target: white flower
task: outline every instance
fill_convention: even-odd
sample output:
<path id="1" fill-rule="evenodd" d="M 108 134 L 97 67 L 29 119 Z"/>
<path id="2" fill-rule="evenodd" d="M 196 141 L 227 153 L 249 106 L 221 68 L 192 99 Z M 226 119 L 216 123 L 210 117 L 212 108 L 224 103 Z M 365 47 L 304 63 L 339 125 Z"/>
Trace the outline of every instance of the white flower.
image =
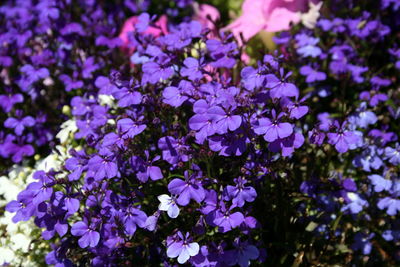
<path id="1" fill-rule="evenodd" d="M 0 247 L 0 265 L 2 266 L 6 263 L 11 263 L 13 260 L 15 256 L 13 251 L 11 249 L 4 247 Z"/>
<path id="2" fill-rule="evenodd" d="M 167 213 L 170 218 L 174 218 L 178 217 L 180 211 L 178 206 L 175 201 L 175 198 L 171 197 L 166 194 L 165 194 L 158 196 L 158 200 L 162 203 L 160 203 L 158 209 L 162 211 L 167 211 Z"/>
<path id="3" fill-rule="evenodd" d="M 320 9 L 323 3 L 322 1 L 315 4 L 311 1 L 309 3 L 309 11 L 308 9 L 307 13 L 303 13 L 301 14 L 301 18 L 302 24 L 306 27 L 310 29 L 313 29 L 315 26 L 318 19 L 320 15 Z"/>
<path id="4" fill-rule="evenodd" d="M 116 105 L 114 97 L 110 95 L 101 94 L 97 97 L 99 98 L 99 103 L 102 105 L 106 105 L 110 107 L 116 107 Z"/>
<path id="5" fill-rule="evenodd" d="M 28 252 L 30 243 L 31 243 L 31 239 L 27 236 L 21 233 L 17 233 L 19 234 L 14 235 L 10 238 L 11 244 L 11 249 L 15 251 L 18 250 L 20 250 L 24 252 Z"/>
<path id="6" fill-rule="evenodd" d="M 75 133 L 78 129 L 76 123 L 76 121 L 71 119 L 72 120 L 68 120 L 61 124 L 61 126 L 62 130 L 55 136 L 60 140 L 61 143 L 65 143 L 69 137 L 70 133 Z"/>

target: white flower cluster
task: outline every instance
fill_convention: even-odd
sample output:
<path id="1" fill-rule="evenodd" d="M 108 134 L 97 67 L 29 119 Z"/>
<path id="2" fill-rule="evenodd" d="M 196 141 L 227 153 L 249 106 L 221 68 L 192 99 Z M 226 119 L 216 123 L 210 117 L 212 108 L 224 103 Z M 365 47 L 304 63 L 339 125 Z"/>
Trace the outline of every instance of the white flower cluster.
<path id="1" fill-rule="evenodd" d="M 6 211 L 0 218 L 0 267 L 7 264 L 13 266 L 37 266 L 37 263 L 31 261 L 31 257 L 28 256 L 31 244 L 31 242 L 37 238 L 33 234 L 31 230 L 35 228 L 32 220 L 15 224 L 12 221 L 13 214 Z M 4 176 L 0 177 L 0 207 L 3 211 L 5 206 L 8 202 L 16 199 L 19 192 L 23 190 L 28 183 L 32 182 L 32 169 L 28 167 L 22 167 L 15 164 L 7 176 L 9 177 Z"/>
<path id="2" fill-rule="evenodd" d="M 38 262 L 33 260 L 34 256 L 37 259 L 44 259 L 45 254 L 49 251 L 47 242 L 38 242 L 40 249 L 31 250 L 33 242 L 41 239 L 39 231 L 33 232 L 32 229 L 37 229 L 34 224 L 32 219 L 26 222 L 20 222 L 16 224 L 12 222 L 12 218 L 15 214 L 5 211 L 0 217 L 0 266 L 27 266 L 31 267 L 39 266 Z M 0 176 L 0 210 L 4 210 L 7 203 L 17 198 L 18 193 L 25 189 L 28 184 L 34 181 L 33 177 L 33 173 L 38 170 L 48 171 L 51 169 L 56 170 L 60 170 L 65 160 L 68 156 L 68 148 L 61 146 L 57 146 L 55 151 L 44 159 L 37 161 L 35 169 L 25 166 L 14 165 L 9 172 L 7 176 Z"/>

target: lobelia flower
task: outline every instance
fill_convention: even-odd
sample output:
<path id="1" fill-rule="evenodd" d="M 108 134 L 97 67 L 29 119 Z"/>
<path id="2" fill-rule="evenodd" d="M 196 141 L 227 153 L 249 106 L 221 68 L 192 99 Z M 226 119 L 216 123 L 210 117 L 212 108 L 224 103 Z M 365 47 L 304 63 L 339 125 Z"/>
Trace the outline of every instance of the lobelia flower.
<path id="1" fill-rule="evenodd" d="M 271 151 L 276 153 L 281 151 L 283 157 L 287 157 L 292 155 L 293 154 L 295 149 L 299 148 L 303 145 L 304 141 L 304 136 L 300 133 L 292 133 L 291 135 L 282 139 L 278 139 L 272 142 L 268 145 L 268 149 Z"/>
<path id="2" fill-rule="evenodd" d="M 171 194 L 178 195 L 177 202 L 179 205 L 184 206 L 188 205 L 191 199 L 195 200 L 197 203 L 201 203 L 205 197 L 205 192 L 199 179 L 198 180 L 195 174 L 194 174 L 189 177 L 188 171 L 185 171 L 185 181 L 177 178 L 173 179 L 168 185 L 168 189 Z"/>
<path id="3" fill-rule="evenodd" d="M 240 241 L 240 239 L 236 238 L 234 242 L 235 249 L 226 251 L 225 256 L 226 254 L 226 262 L 227 262 L 229 266 L 233 266 L 237 264 L 241 267 L 248 267 L 250 264 L 250 260 L 254 260 L 258 258 L 260 254 L 260 253 L 256 246 L 249 244 L 249 242 L 245 241 Z"/>
<path id="4" fill-rule="evenodd" d="M 143 64 L 142 69 L 144 73 L 144 74 L 141 81 L 142 85 L 147 84 L 145 83 L 155 84 L 160 81 L 167 80 L 174 74 L 174 70 L 170 63 L 170 58 L 164 54 L 162 54 L 156 57 L 156 61 L 150 61 Z"/>
<path id="5" fill-rule="evenodd" d="M 118 165 L 114 162 L 115 156 L 112 152 L 107 149 L 101 149 L 98 154 L 94 155 L 87 163 L 89 173 L 88 171 L 88 175 L 92 176 L 94 179 L 99 181 L 105 178 L 109 178 L 109 179 L 117 176 L 118 174 Z"/>
<path id="6" fill-rule="evenodd" d="M 75 236 L 80 236 L 78 243 L 81 248 L 92 247 L 96 247 L 99 242 L 100 238 L 100 234 L 96 230 L 96 228 L 92 225 L 88 226 L 88 224 L 87 223 L 83 221 L 79 221 L 74 224 L 71 228 L 71 234 Z"/>
<path id="7" fill-rule="evenodd" d="M 258 135 L 264 135 L 264 139 L 269 142 L 273 142 L 279 138 L 284 138 L 289 136 L 293 133 L 293 128 L 291 124 L 287 122 L 280 122 L 280 120 L 285 114 L 280 112 L 277 117 L 275 110 L 272 110 L 272 121 L 268 118 L 263 118 L 259 119 L 252 125 L 254 132 Z"/>
<path id="8" fill-rule="evenodd" d="M 363 151 L 361 155 L 357 155 L 354 159 L 353 161 L 353 165 L 357 167 L 362 167 L 364 171 L 369 172 L 371 171 L 371 168 L 376 170 L 380 168 L 383 164 L 383 162 L 380 157 L 382 153 L 381 149 L 379 149 L 375 146 L 369 146 Z"/>
<path id="9" fill-rule="evenodd" d="M 367 110 L 367 106 L 365 102 L 362 102 L 357 110 L 357 111 L 356 115 L 352 116 L 349 118 L 349 122 L 358 126 L 361 128 L 367 128 L 368 126 L 376 123 L 378 119 L 374 112 L 370 111 Z"/>
<path id="10" fill-rule="evenodd" d="M 270 95 L 272 98 L 291 97 L 298 97 L 299 93 L 298 89 L 293 83 L 287 82 L 287 79 L 291 76 L 292 72 L 288 72 L 285 76 L 284 71 L 281 67 L 279 71 L 280 75 L 280 78 L 279 78 L 272 74 L 266 75 L 267 83 L 266 87 L 270 88 Z"/>
<path id="11" fill-rule="evenodd" d="M 382 210 L 385 209 L 387 209 L 387 211 L 386 211 L 388 215 L 395 216 L 399 211 L 400 213 L 400 200 L 398 199 L 389 197 L 385 197 L 380 199 L 377 204 L 378 208 Z"/>
<path id="12" fill-rule="evenodd" d="M 24 102 L 24 98 L 22 94 L 17 93 L 17 94 L 0 95 L 0 107 L 2 107 L 3 111 L 7 113 L 11 111 L 15 104 Z"/>
<path id="13" fill-rule="evenodd" d="M 235 178 L 234 181 L 236 184 L 236 186 L 232 186 L 228 185 L 225 190 L 226 190 L 226 196 L 227 196 L 225 200 L 232 200 L 232 204 L 238 207 L 243 207 L 246 201 L 247 202 L 253 202 L 257 196 L 257 194 L 254 188 L 250 186 L 245 186 L 246 182 L 248 181 L 241 177 L 237 178 Z"/>
<path id="14" fill-rule="evenodd" d="M 166 87 L 163 92 L 163 98 L 164 96 L 163 102 L 170 105 L 174 107 L 178 107 L 182 105 L 187 99 L 188 101 L 188 96 L 183 95 L 183 90 L 181 89 L 185 87 L 187 82 L 183 80 L 179 83 L 179 87 L 170 86 Z"/>
<path id="15" fill-rule="evenodd" d="M 184 139 L 180 139 L 176 140 L 176 139 L 170 136 L 166 136 L 159 139 L 158 143 L 158 147 L 162 150 L 162 155 L 163 159 L 171 164 L 175 164 L 181 161 L 185 162 L 189 160 L 189 156 L 187 154 L 187 149 L 189 148 L 188 146 L 184 144 Z"/>
<path id="16" fill-rule="evenodd" d="M 24 190 L 19 193 L 17 197 L 17 200 L 14 200 L 8 203 L 5 209 L 6 211 L 11 212 L 16 212 L 12 219 L 13 222 L 16 223 L 20 221 L 27 221 L 34 214 L 37 207 L 35 204 L 33 204 L 32 200 L 35 194 L 35 192 L 30 190 Z"/>
<path id="17" fill-rule="evenodd" d="M 135 121 L 129 118 L 120 119 L 117 123 L 118 131 L 122 134 L 122 138 L 126 139 L 129 138 L 133 138 L 137 135 L 143 132 L 147 127 L 145 124 L 141 124 L 144 117 L 140 116 L 141 117 L 135 118 L 134 117 Z"/>
<path id="18" fill-rule="evenodd" d="M 79 180 L 83 172 L 87 170 L 87 161 L 88 163 L 87 157 L 85 151 L 82 150 L 77 152 L 74 150 L 70 151 L 70 153 L 73 156 L 71 157 L 65 161 L 65 168 L 71 172 L 68 176 L 69 181 L 74 181 Z"/>
<path id="19" fill-rule="evenodd" d="M 303 105 L 302 105 L 308 97 L 309 96 L 306 96 L 301 99 L 299 101 L 297 96 L 294 101 L 293 101 L 288 98 L 282 98 L 281 101 L 281 106 L 284 106 L 288 108 L 290 113 L 289 118 L 295 119 L 299 119 L 306 115 L 308 113 L 309 109 L 307 106 Z"/>
<path id="20" fill-rule="evenodd" d="M 201 70 L 203 63 L 202 64 L 203 59 L 197 60 L 197 59 L 190 57 L 185 58 L 185 59 L 183 63 L 184 65 L 180 71 L 180 74 L 185 77 L 187 77 L 191 80 L 193 81 L 200 80 L 203 76 Z"/>
<path id="21" fill-rule="evenodd" d="M 386 147 L 384 151 L 385 155 L 385 158 L 389 160 L 388 161 L 394 165 L 399 165 L 400 163 L 400 146 L 397 142 L 395 148 L 390 147 Z"/>
<path id="22" fill-rule="evenodd" d="M 30 127 L 34 126 L 36 122 L 34 118 L 31 116 L 27 116 L 22 118 L 22 111 L 18 110 L 17 109 L 16 114 L 18 118 L 9 117 L 4 123 L 4 126 L 7 128 L 13 128 L 15 132 L 18 136 L 21 136 L 25 128 L 26 127 Z"/>
<path id="23" fill-rule="evenodd" d="M 228 209 L 226 208 L 224 203 L 220 202 L 219 208 L 214 212 L 213 217 L 212 223 L 216 226 L 218 226 L 218 230 L 223 233 L 227 232 L 237 227 L 244 221 L 244 217 L 242 213 L 241 212 L 237 212 L 231 213 L 231 209 L 232 211 L 237 206 L 233 205 Z"/>
<path id="24" fill-rule="evenodd" d="M 215 39 L 211 39 L 206 41 L 206 45 L 208 50 L 210 51 L 210 55 L 213 61 L 209 64 L 213 67 L 216 68 L 233 68 L 236 63 L 236 59 L 232 58 L 238 54 L 237 46 L 235 42 L 228 42 L 228 40 L 222 40 L 222 41 Z"/>
<path id="25" fill-rule="evenodd" d="M 342 211 L 351 210 L 349 211 L 353 214 L 357 214 L 363 210 L 363 207 L 368 206 L 368 202 L 360 197 L 357 193 L 351 192 L 347 192 L 344 197 L 348 203 L 341 209 Z"/>
<path id="26" fill-rule="evenodd" d="M 373 175 L 369 175 L 368 178 L 371 182 L 374 187 L 374 191 L 376 192 L 389 191 L 392 187 L 392 182 L 391 180 L 385 179 L 382 176 L 374 174 Z"/>
<path id="27" fill-rule="evenodd" d="M 171 196 L 171 197 L 166 194 L 165 194 L 158 196 L 158 200 L 161 202 L 158 207 L 159 210 L 162 211 L 167 211 L 168 216 L 171 218 L 177 218 L 179 214 L 180 211 L 178 206 L 176 203 L 176 198 L 173 196 Z"/>
<path id="28" fill-rule="evenodd" d="M 354 240 L 355 241 L 351 247 L 352 249 L 357 250 L 361 250 L 363 254 L 364 255 L 368 255 L 370 254 L 372 249 L 372 245 L 371 240 L 375 235 L 374 233 L 367 235 L 360 232 L 359 232 L 355 235 Z"/>
<path id="29" fill-rule="evenodd" d="M 123 220 L 126 233 L 131 236 L 136 232 L 137 226 L 144 228 L 146 225 L 147 216 L 144 212 L 139 209 L 133 207 L 129 207 L 126 211 L 123 217 Z"/>
<path id="30" fill-rule="evenodd" d="M 306 66 L 302 66 L 300 69 L 300 73 L 305 76 L 306 76 L 306 81 L 307 83 L 311 83 L 317 81 L 322 81 L 326 79 L 326 75 L 324 72 L 320 72 L 315 70 L 311 67 L 307 65 Z"/>
<path id="31" fill-rule="evenodd" d="M 149 178 L 154 181 L 158 180 L 163 178 L 163 176 L 160 168 L 156 166 L 153 166 L 153 162 L 154 162 L 160 159 L 160 156 L 156 156 L 153 160 L 149 160 L 149 153 L 146 149 L 145 153 L 146 157 L 146 161 L 145 161 L 140 157 L 136 156 L 132 156 L 130 160 L 130 162 L 133 168 L 137 173 L 136 175 L 139 180 L 144 183 L 147 182 L 148 178 Z"/>
<path id="32" fill-rule="evenodd" d="M 336 120 L 335 125 L 338 130 L 338 132 L 334 133 L 331 132 L 327 134 L 328 138 L 328 143 L 335 146 L 336 150 L 340 153 L 344 153 L 346 152 L 359 142 L 360 138 L 355 132 L 351 131 L 345 129 L 346 122 L 344 122 L 339 128 L 339 124 Z"/>
<path id="33" fill-rule="evenodd" d="M 65 74 L 63 74 L 59 76 L 59 79 L 63 82 L 65 86 L 65 90 L 68 92 L 72 90 L 78 89 L 83 87 L 84 83 L 83 82 L 79 80 L 75 81 L 69 76 Z"/>
<path id="34" fill-rule="evenodd" d="M 142 100 L 142 96 L 141 93 L 136 91 L 138 89 L 138 85 L 131 85 L 130 83 L 129 87 L 124 87 L 117 89 L 113 90 L 112 95 L 118 100 L 118 106 L 121 107 L 127 107 L 131 105 L 136 105 L 140 104 Z"/>
<path id="35" fill-rule="evenodd" d="M 199 252 L 199 247 L 198 243 L 194 242 L 193 241 L 192 243 L 188 232 L 184 237 L 183 235 L 179 230 L 176 235 L 176 238 L 172 240 L 169 243 L 167 240 L 167 256 L 170 258 L 174 258 L 178 257 L 178 263 L 182 264 L 186 263 L 189 258 L 198 254 Z"/>
<path id="36" fill-rule="evenodd" d="M 267 78 L 272 76 L 268 76 L 267 71 L 269 70 L 264 66 L 260 66 L 256 69 L 250 66 L 245 66 L 241 71 L 242 82 L 247 90 L 252 91 L 255 89 L 265 85 Z"/>

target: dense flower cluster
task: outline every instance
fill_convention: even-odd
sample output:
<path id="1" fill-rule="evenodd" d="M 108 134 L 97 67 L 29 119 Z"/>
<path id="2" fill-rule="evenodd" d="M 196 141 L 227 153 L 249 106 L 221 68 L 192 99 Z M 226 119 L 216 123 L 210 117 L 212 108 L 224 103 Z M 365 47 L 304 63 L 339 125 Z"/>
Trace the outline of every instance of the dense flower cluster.
<path id="1" fill-rule="evenodd" d="M 400 111 L 400 47 L 397 41 L 400 27 L 400 4 L 395 0 L 360 3 L 350 0 L 314 1 L 244 1 L 242 16 L 228 26 L 216 8 L 189 0 L 166 2 L 165 6 L 155 1 L 79 1 L 80 7 L 68 0 L 42 0 L 38 1 L 8 1 L 1 5 L 0 48 L 1 83 L 0 102 L 1 113 L 0 156 L 5 159 L 0 168 L 8 177 L 1 177 L 0 182 L 8 188 L 23 176 L 23 189 L 18 194 L 1 189 L 0 207 L 6 204 L 4 220 L 0 220 L 0 233 L 4 233 L 1 264 L 16 264 L 34 247 L 31 261 L 46 252 L 44 259 L 47 265 L 64 266 L 116 266 L 149 265 L 234 266 L 265 265 L 278 266 L 394 264 L 399 262 L 400 214 L 400 145 L 398 140 Z M 245 52 L 253 43 L 247 41 L 261 30 L 278 31 L 293 27 L 291 31 L 278 34 L 274 39 L 277 49 L 252 60 Z M 12 222 L 21 224 L 17 227 L 2 227 L 13 212 Z M 22 246 L 8 235 L 20 231 Z M 23 175 L 14 174 L 23 167 Z"/>
<path id="2" fill-rule="evenodd" d="M 4 162 L 0 165 L 0 169 L 5 169 L 13 163 L 20 163 L 24 158 L 39 154 L 45 155 L 52 149 L 55 134 L 61 122 L 65 119 L 61 112 L 63 106 L 69 104 L 70 97 L 82 91 L 91 92 L 94 87 L 93 79 L 97 74 L 108 72 L 111 62 L 118 62 L 117 58 L 112 56 L 114 50 L 122 41 L 114 37 L 119 29 L 119 23 L 124 20 L 129 12 L 137 12 L 147 7 L 149 1 L 144 1 L 140 4 L 130 1 L 112 4 L 100 4 L 95 1 L 79 1 L 80 9 L 73 8 L 75 4 L 70 1 L 48 0 L 35 1 L 27 0 L 5 1 L 0 8 L 0 64 L 1 68 L 0 93 L 0 122 L 2 126 L 0 133 L 0 156 Z M 112 9 L 112 13 L 107 14 L 107 9 Z M 69 9 L 72 12 L 62 12 Z"/>
<path id="3" fill-rule="evenodd" d="M 304 143 L 304 137 L 295 123 L 309 111 L 306 105 L 297 105 L 299 90 L 290 80 L 290 73 L 285 73 L 276 58 L 267 55 L 257 68 L 243 67 L 237 79 L 230 78 L 240 57 L 238 47 L 229 35 L 209 39 L 207 30 L 197 21 L 182 23 L 157 37 L 145 31 L 152 23 L 149 15 L 143 13 L 138 19 L 131 40 L 139 61 L 133 60 L 135 70 L 140 64 L 142 70 L 131 75 L 116 70 L 108 76 L 98 76 L 95 81 L 99 94 L 74 97 L 71 102 L 73 119 L 77 126 L 76 139 L 87 139 L 83 149 L 70 151 L 71 157 L 65 161 L 65 170 L 39 171 L 34 174 L 35 181 L 6 207 L 8 211 L 16 212 L 15 221 L 26 220 L 34 215 L 36 224 L 44 229 L 43 238 L 48 239 L 59 236 L 62 240 L 47 258 L 47 263 L 68 262 L 71 255 L 79 255 L 93 264 L 101 266 L 119 263 L 120 259 L 131 260 L 142 255 L 150 261 L 153 253 L 158 254 L 157 259 L 178 258 L 179 263 L 189 262 L 200 266 L 210 261 L 231 265 L 247 265 L 249 260 L 262 259 L 263 252 L 254 245 L 261 235 L 257 221 L 246 203 L 253 202 L 257 196 L 255 188 L 261 186 L 263 177 L 267 174 L 270 163 L 288 157 Z M 127 243 L 154 237 L 153 231 L 163 232 L 157 238 L 166 238 L 166 251 L 161 242 L 130 247 Z M 231 231 L 247 235 L 231 239 L 225 234 Z M 71 244 L 78 242 L 77 251 L 71 253 Z M 204 240 L 205 233 L 212 236 L 208 241 Z M 248 248 L 240 254 L 234 251 Z M 272 160 L 271 153 L 279 156 Z M 142 254 L 149 249 L 154 252 Z M 70 252 L 66 255 L 67 246 Z"/>
<path id="4" fill-rule="evenodd" d="M 399 68 L 396 52 L 398 48 L 393 39 L 399 28 L 398 4 L 382 1 L 373 5 L 380 13 L 361 12 L 338 12 L 336 17 L 330 16 L 319 19 L 314 30 L 301 29 L 291 36 L 283 34 L 276 39 L 286 58 L 296 58 L 294 66 L 299 67 L 297 81 L 310 91 L 314 101 L 321 104 L 312 104 L 316 117 L 308 120 L 310 130 L 308 132 L 309 141 L 316 146 L 312 152 L 322 160 L 328 160 L 328 166 L 322 169 L 312 168 L 313 175 L 301 184 L 300 190 L 311 198 L 308 206 L 302 204 L 301 209 L 302 214 L 316 214 L 303 217 L 312 224 L 311 230 L 331 242 L 341 242 L 364 255 L 386 253 L 380 255 L 387 260 L 399 261 L 398 248 L 394 247 L 398 240 L 398 222 L 396 216 L 400 210 L 399 192 L 399 146 L 398 142 L 399 94 Z M 381 243 L 382 238 L 394 244 L 389 250 L 386 244 Z M 369 261 L 377 263 L 380 257 L 374 256 Z M 347 1 L 336 1 L 340 5 Z"/>

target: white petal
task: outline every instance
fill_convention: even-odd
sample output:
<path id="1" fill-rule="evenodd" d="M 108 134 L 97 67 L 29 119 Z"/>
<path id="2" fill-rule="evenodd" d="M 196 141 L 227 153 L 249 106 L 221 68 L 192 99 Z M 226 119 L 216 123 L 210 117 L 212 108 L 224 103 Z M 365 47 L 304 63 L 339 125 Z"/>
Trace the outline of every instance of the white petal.
<path id="1" fill-rule="evenodd" d="M 198 243 L 194 242 L 192 243 L 190 243 L 187 247 L 188 253 L 189 251 L 190 256 L 194 256 L 198 254 L 199 252 L 199 247 Z"/>
<path id="2" fill-rule="evenodd" d="M 184 247 L 179 255 L 178 259 L 178 263 L 182 264 L 186 262 L 190 257 L 190 255 L 187 249 L 187 247 Z"/>
<path id="3" fill-rule="evenodd" d="M 168 209 L 168 215 L 170 218 L 174 218 L 178 217 L 180 211 L 178 206 L 174 203 L 170 205 Z"/>
<path id="4" fill-rule="evenodd" d="M 162 211 L 168 211 L 171 205 L 172 205 L 171 200 L 172 200 L 171 197 L 165 194 L 158 196 L 158 200 L 162 203 L 160 203 L 158 209 Z"/>

